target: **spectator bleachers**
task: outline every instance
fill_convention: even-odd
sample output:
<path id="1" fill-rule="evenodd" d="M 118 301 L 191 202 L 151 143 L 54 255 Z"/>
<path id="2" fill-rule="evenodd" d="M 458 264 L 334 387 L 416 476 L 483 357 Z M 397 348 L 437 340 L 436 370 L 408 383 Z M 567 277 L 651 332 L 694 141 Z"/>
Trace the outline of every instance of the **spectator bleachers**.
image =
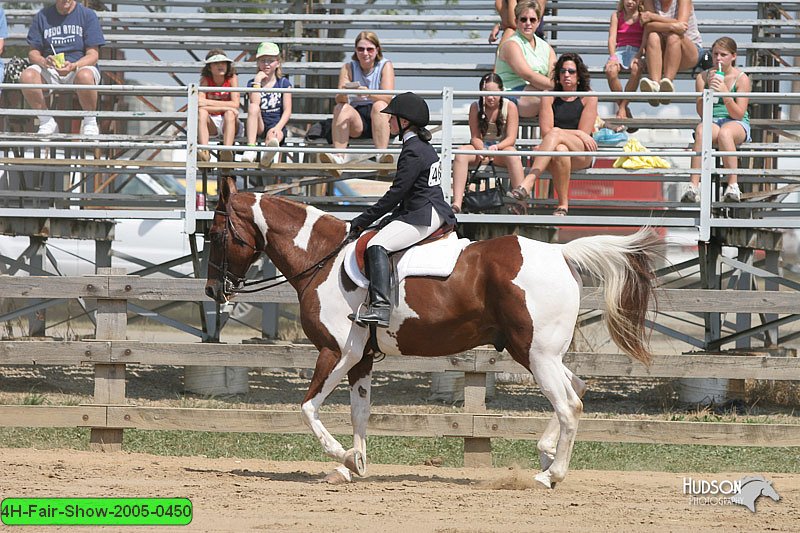
<path id="1" fill-rule="evenodd" d="M 158 1 L 143 3 L 119 1 L 94 2 L 108 41 L 100 66 L 107 83 L 118 84 L 160 75 L 159 83 L 187 84 L 197 80 L 205 50 L 221 45 L 236 62 L 242 84 L 255 69 L 252 53 L 260 41 L 268 39 L 280 44 L 286 55 L 284 70 L 299 87 L 331 87 L 352 46 L 352 34 L 361 29 L 373 29 L 380 35 L 385 53 L 395 63 L 398 89 L 450 85 L 471 91 L 480 74 L 492 69 L 495 46 L 487 42 L 488 32 L 497 17 L 490 2 L 464 0 L 454 5 L 440 0 L 411 5 L 361 2 L 331 3 L 291 2 L 267 7 L 247 2 Z M 707 46 L 719 35 L 734 35 L 740 48 L 740 63 L 755 82 L 754 91 L 780 90 L 800 77 L 800 65 L 793 65 L 794 56 L 800 55 L 800 24 L 790 15 L 800 9 L 800 3 L 730 0 L 697 2 L 698 21 Z M 607 89 L 601 70 L 606 58 L 607 26 L 613 3 L 590 0 L 548 2 L 545 31 L 557 52 L 579 50 L 589 64 L 597 91 Z M 126 105 L 109 104 L 102 117 L 106 132 L 113 132 L 103 140 L 110 143 L 161 142 L 185 138 L 183 100 L 177 97 L 173 108 L 131 112 Z M 763 151 L 774 149 L 780 135 L 795 136 L 799 123 L 774 115 L 773 106 L 761 103 L 763 109 L 752 112 L 755 142 L 743 148 Z M 295 96 L 292 142 L 301 142 L 302 131 L 329 114 L 330 99 Z M 689 131 L 698 121 L 692 116 L 638 117 L 621 122 L 633 127 L 688 130 L 684 140 L 661 143 L 664 148 L 686 148 L 690 143 Z M 325 169 L 312 158 L 277 164 L 267 173 L 247 164 L 230 164 L 258 176 L 271 175 L 293 177 Z M 8 9 L 7 15 L 11 31 L 6 48 L 24 45 L 26 28 L 35 11 Z M 21 109 L 7 109 L 6 118 L 20 122 L 31 114 Z M 128 132 L 128 122 L 147 122 L 146 134 Z M 679 90 L 691 91 L 691 73 L 681 73 Z M 465 124 L 466 112 L 462 105 L 454 115 L 454 124 Z M 584 172 L 585 180 L 612 173 L 599 169 Z M 134 153 L 131 149 L 108 159 L 115 162 Z M 217 163 L 199 163 L 200 170 L 216 169 Z M 31 137 L 22 130 L 13 137 L 22 142 Z M 80 116 L 78 112 L 58 111 L 60 117 Z M 519 148 L 530 148 L 536 140 L 522 141 Z M 11 166 L 6 157 L 0 163 L 0 170 Z M 66 134 L 55 139 L 72 141 L 76 137 Z M 784 132 L 764 138 L 763 132 Z M 434 111 L 434 125 L 442 115 Z M 104 152 L 92 159 L 104 159 Z M 747 168 L 740 172 L 746 180 Z"/>

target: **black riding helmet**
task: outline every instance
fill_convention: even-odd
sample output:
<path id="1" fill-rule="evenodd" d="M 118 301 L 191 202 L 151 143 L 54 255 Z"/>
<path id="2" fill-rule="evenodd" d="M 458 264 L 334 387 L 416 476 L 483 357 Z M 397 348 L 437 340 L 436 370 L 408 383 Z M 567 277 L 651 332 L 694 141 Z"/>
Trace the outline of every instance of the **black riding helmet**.
<path id="1" fill-rule="evenodd" d="M 407 92 L 394 97 L 386 108 L 380 112 L 404 118 L 414 125 L 420 128 L 426 127 L 429 122 L 429 109 L 424 99 L 411 92 Z"/>

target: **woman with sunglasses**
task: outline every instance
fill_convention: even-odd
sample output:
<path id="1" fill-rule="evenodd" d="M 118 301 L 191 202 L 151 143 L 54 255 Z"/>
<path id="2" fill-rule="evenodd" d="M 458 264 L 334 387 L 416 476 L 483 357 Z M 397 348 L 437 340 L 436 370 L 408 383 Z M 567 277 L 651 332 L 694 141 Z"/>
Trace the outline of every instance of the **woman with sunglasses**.
<path id="1" fill-rule="evenodd" d="M 543 138 L 536 150 L 546 152 L 593 152 L 597 150 L 597 145 L 591 134 L 597 117 L 597 97 L 587 95 L 582 97 L 574 96 L 555 97 L 547 96 L 542 98 L 539 122 Z M 535 157 L 531 173 L 524 179 L 521 185 L 511 190 L 507 195 L 519 201 L 524 201 L 529 197 L 537 178 L 541 177 L 545 170 L 552 175 L 558 203 L 553 215 L 564 216 L 568 214 L 569 204 L 568 194 L 571 171 L 589 168 L 593 162 L 593 156 L 558 156 L 542 155 Z M 565 53 L 556 61 L 554 79 L 555 91 L 572 92 L 590 92 L 590 77 L 588 69 L 577 53 Z"/>
<path id="2" fill-rule="evenodd" d="M 516 32 L 499 47 L 494 70 L 502 80 L 506 91 L 544 91 L 553 89 L 552 77 L 556 56 L 549 44 L 535 34 L 542 13 L 539 3 L 535 0 L 525 0 L 518 3 L 515 8 Z M 532 118 L 539 115 L 540 98 L 536 97 L 507 97 L 518 105 L 520 117 Z"/>
<path id="3" fill-rule="evenodd" d="M 350 138 L 372 138 L 376 149 L 384 149 L 388 147 L 390 133 L 388 115 L 381 113 L 391 100 L 391 95 L 359 94 L 338 94 L 335 99 L 337 104 L 334 110 L 332 130 L 333 148 L 342 149 L 347 147 Z M 361 31 L 355 39 L 355 50 L 350 61 L 340 69 L 338 89 L 374 90 L 393 90 L 395 86 L 395 76 L 392 63 L 383 56 L 379 39 L 374 32 Z M 327 163 L 344 164 L 347 160 L 343 153 L 321 154 L 321 161 Z M 380 159 L 380 163 L 392 163 L 391 154 L 384 154 Z M 337 169 L 330 172 L 338 177 L 342 172 Z"/>
<path id="4" fill-rule="evenodd" d="M 495 0 L 495 8 L 502 22 L 495 24 L 490 34 L 488 41 L 491 44 L 497 41 L 499 34 L 501 36 L 499 46 L 514 34 L 516 27 L 516 22 L 514 12 L 517 4 L 517 0 Z M 539 21 L 539 24 L 535 31 L 536 35 L 544 40 L 544 22 L 542 16 Z M 539 6 L 539 12 L 544 14 L 546 7 L 546 0 L 535 0 Z"/>

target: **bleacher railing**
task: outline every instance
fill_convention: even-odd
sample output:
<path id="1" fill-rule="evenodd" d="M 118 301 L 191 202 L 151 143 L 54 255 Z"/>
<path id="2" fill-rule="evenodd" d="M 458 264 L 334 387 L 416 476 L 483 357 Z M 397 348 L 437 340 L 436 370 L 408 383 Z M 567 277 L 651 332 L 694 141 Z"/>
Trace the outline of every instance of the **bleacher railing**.
<path id="1" fill-rule="evenodd" d="M 175 97 L 176 112 L 141 114 L 142 119 L 172 121 L 185 127 L 185 132 L 169 138 L 99 136 L 95 139 L 69 134 L 39 140 L 32 134 L 0 140 L 0 152 L 38 148 L 172 151 L 174 160 L 185 154 L 185 164 L 173 160 L 172 165 L 185 175 L 187 192 L 182 207 L 170 211 L 77 209 L 73 206 L 39 209 L 8 207 L 0 208 L 0 217 L 127 218 L 182 218 L 186 233 L 195 233 L 198 220 L 211 218 L 213 213 L 198 207 L 195 193 L 198 176 L 198 150 L 243 150 L 244 146 L 199 145 L 197 135 L 198 100 L 201 93 L 227 89 L 202 87 L 192 84 L 187 87 L 163 86 L 55 86 L 0 84 L 2 90 L 41 88 L 59 91 L 90 89 L 100 92 L 142 96 L 153 95 Z M 592 152 L 571 152 L 570 156 L 587 155 L 614 158 L 622 156 L 659 156 L 677 158 L 700 156 L 702 163 L 699 169 L 677 169 L 675 181 L 687 182 L 690 172 L 701 175 L 701 200 L 698 209 L 681 209 L 677 216 L 663 217 L 663 210 L 647 216 L 605 215 L 579 215 L 557 218 L 551 215 L 466 214 L 458 217 L 463 222 L 563 225 L 666 226 L 699 228 L 700 239 L 707 242 L 714 227 L 763 228 L 800 228 L 800 219 L 794 211 L 765 218 L 732 218 L 713 202 L 714 173 L 723 177 L 733 171 L 715 167 L 714 158 L 728 155 L 757 158 L 799 158 L 800 152 L 796 143 L 775 149 L 723 152 L 711 147 L 712 100 L 716 96 L 748 96 L 752 102 L 763 101 L 788 105 L 800 105 L 800 94 L 752 93 L 713 93 L 707 90 L 702 93 L 688 92 L 670 94 L 671 101 L 693 104 L 698 97 L 702 98 L 702 120 L 704 131 L 700 152 L 679 148 L 651 150 L 637 153 L 625 152 L 619 147 Z M 435 140 L 441 156 L 443 189 L 447 198 L 451 196 L 452 157 L 461 153 L 499 156 L 497 152 L 458 149 L 465 139 L 454 139 L 455 125 L 465 123 L 465 113 L 456 103 L 492 93 L 473 91 L 457 91 L 447 86 L 440 91 L 419 91 L 434 111 L 432 117 L 442 130 Z M 300 142 L 276 148 L 257 147 L 256 151 L 289 152 L 310 155 L 333 151 L 351 154 L 373 155 L 400 152 L 397 143 L 384 150 L 360 146 L 340 150 Z M 102 120 L 134 118 L 136 114 L 110 111 L 54 111 L 48 114 L 77 119 L 91 114 Z M 354 92 L 334 89 L 269 89 L 303 98 L 332 98 L 336 95 Z M 646 101 L 651 95 L 638 93 L 593 92 L 602 102 L 624 98 L 633 101 Z M 0 109 L 0 114 L 11 116 L 29 116 L 32 122 L 36 113 L 32 110 Z M 109 167 L 137 166 L 143 159 L 109 161 Z M 555 94 L 548 92 L 505 92 L 504 95 L 539 96 Z M 262 89 L 238 87 L 229 89 L 245 95 Z M 15 162 L 5 156 L 0 171 L 11 169 Z M 778 177 L 773 181 L 797 183 L 800 177 Z M 502 155 L 531 156 L 531 150 L 519 150 Z M 336 212 L 341 218 L 350 219 L 358 212 Z M 399 94 L 404 91 L 370 91 L 369 94 Z M 542 155 L 564 156 L 562 152 L 535 152 Z M 559 92 L 561 96 L 586 94 Z M 102 165 L 103 159 L 94 159 L 93 164 Z M 74 190 L 64 190 L 67 199 Z M 799 174 L 787 169 L 786 176 Z M 685 147 L 691 137 L 687 132 Z M 17 158 L 20 165 L 26 158 Z M 740 204 L 726 204 L 727 208 Z"/>

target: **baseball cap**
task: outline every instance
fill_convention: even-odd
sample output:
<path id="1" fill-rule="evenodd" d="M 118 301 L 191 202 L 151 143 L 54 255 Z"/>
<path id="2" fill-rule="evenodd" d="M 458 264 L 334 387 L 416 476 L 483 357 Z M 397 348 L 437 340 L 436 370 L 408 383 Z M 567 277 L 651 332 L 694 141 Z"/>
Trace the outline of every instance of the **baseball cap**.
<path id="1" fill-rule="evenodd" d="M 272 56 L 276 56 L 280 54 L 280 50 L 278 46 L 274 43 L 270 42 L 262 42 L 258 47 L 256 55 L 256 58 L 267 55 Z"/>

